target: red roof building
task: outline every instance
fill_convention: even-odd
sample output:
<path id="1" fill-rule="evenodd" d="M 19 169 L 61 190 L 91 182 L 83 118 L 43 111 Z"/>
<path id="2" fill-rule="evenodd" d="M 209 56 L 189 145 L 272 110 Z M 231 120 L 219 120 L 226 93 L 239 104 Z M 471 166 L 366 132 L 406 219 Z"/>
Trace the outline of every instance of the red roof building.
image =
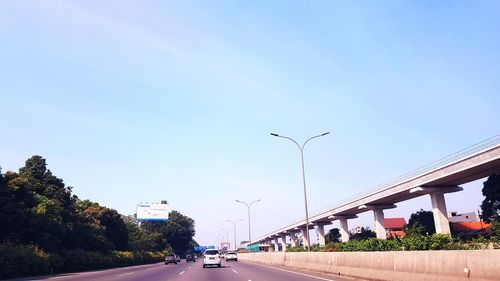
<path id="1" fill-rule="evenodd" d="M 488 230 L 491 224 L 480 221 L 478 222 L 452 222 L 451 224 L 454 231 L 461 232 L 470 232 L 475 231 Z"/>
<path id="2" fill-rule="evenodd" d="M 400 236 L 401 237 L 405 236 L 405 232 L 404 231 L 406 227 L 406 222 L 404 218 L 384 218 L 384 223 L 388 239 L 390 237 Z"/>

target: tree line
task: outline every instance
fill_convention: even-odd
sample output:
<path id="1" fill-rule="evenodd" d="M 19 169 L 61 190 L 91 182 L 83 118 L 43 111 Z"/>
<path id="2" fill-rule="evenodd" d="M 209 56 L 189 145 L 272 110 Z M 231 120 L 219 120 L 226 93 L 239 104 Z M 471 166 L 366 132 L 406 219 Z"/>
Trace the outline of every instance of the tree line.
<path id="1" fill-rule="evenodd" d="M 26 255 L 31 254 L 46 262 L 43 270 L 28 273 L 45 273 L 50 270 L 66 271 L 79 270 L 77 263 L 82 264 L 82 261 L 74 261 L 76 268 L 68 265 L 67 257 L 76 253 L 80 256 L 85 256 L 91 253 L 103 259 L 103 264 L 91 264 L 82 269 L 88 269 L 158 261 L 166 252 L 173 251 L 183 255 L 197 243 L 193 239 L 195 233 L 194 220 L 176 211 L 171 211 L 169 220 L 165 222 L 145 222 L 139 228 L 133 216 L 123 216 L 115 210 L 88 200 L 82 200 L 72 193 L 72 187 L 65 184 L 62 179 L 55 176 L 47 167 L 46 160 L 40 156 L 32 156 L 18 172 L 8 171 L 4 173 L 0 170 L 0 220 L 2 224 L 0 230 L 0 278 L 26 275 L 21 268 Z"/>

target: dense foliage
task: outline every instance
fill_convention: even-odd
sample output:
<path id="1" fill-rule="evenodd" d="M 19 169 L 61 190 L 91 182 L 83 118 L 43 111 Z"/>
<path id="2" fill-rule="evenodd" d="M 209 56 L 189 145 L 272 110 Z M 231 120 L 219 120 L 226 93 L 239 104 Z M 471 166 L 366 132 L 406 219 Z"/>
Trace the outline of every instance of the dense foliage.
<path id="1" fill-rule="evenodd" d="M 411 230 L 418 233 L 423 234 L 431 235 L 435 233 L 436 233 L 434 219 L 432 211 L 426 211 L 422 209 L 421 209 L 415 213 L 411 214 L 407 227 Z"/>
<path id="2" fill-rule="evenodd" d="M 337 228 L 333 228 L 328 231 L 329 232 L 325 235 L 325 239 L 326 243 L 331 243 L 340 242 L 340 236 L 341 238 L 340 230 Z"/>
<path id="3" fill-rule="evenodd" d="M 379 251 L 412 251 L 435 250 L 469 250 L 492 249 L 496 249 L 500 248 L 500 237 L 496 236 L 487 239 L 483 237 L 476 238 L 470 241 L 461 240 L 457 238 L 453 238 L 449 235 L 445 234 L 440 234 L 426 235 L 415 232 L 404 237 L 396 237 L 384 240 L 375 238 L 371 238 L 354 240 L 350 240 L 347 242 L 339 242 L 329 243 L 322 247 L 316 244 L 311 247 L 311 251 L 318 252 L 356 252 Z M 306 251 L 303 246 L 287 247 L 287 252 L 301 252 Z"/>
<path id="4" fill-rule="evenodd" d="M 0 173 L 0 219 L 5 227 L 0 227 L 0 278 L 13 277 L 28 275 L 112 267 L 152 262 L 156 262 L 163 257 L 164 252 L 176 250 L 178 254 L 184 254 L 194 243 L 194 220 L 172 210 L 171 221 L 158 223 L 145 223 L 144 227 L 139 227 L 134 218 L 121 216 L 117 211 L 87 200 L 82 200 L 72 194 L 72 188 L 65 185 L 62 179 L 56 177 L 47 167 L 46 160 L 39 156 L 33 156 L 25 162 L 25 166 L 14 172 L 9 171 L 4 174 Z"/>
<path id="5" fill-rule="evenodd" d="M 500 219 L 500 174 L 493 174 L 484 182 L 482 192 L 485 197 L 481 205 L 482 212 L 481 217 L 485 222 L 489 222 L 496 221 L 497 224 Z"/>

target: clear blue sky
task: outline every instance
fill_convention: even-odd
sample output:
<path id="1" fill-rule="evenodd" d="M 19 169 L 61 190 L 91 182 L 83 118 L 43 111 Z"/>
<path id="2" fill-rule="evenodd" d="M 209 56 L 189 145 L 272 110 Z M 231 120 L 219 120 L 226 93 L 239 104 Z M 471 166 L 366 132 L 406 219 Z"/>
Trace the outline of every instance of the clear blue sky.
<path id="1" fill-rule="evenodd" d="M 345 198 L 492 136 L 500 133 L 500 5 L 497 1 L 240 1 L 17 1 L 0 1 L 0 164 L 5 170 L 17 170 L 29 156 L 39 154 L 48 160 L 49 168 L 71 186 L 80 198 L 91 199 L 125 214 L 133 214 L 137 202 L 168 200 L 174 208 L 196 220 L 198 241 L 203 245 L 216 242 L 226 219 L 245 219 L 238 229 L 238 241 L 246 238 L 246 209 L 233 201 L 263 198 L 253 209 L 253 236 L 257 237 L 303 216 L 303 200 L 298 149 L 293 144 L 270 136 L 270 132 L 282 133 L 302 141 L 315 134 L 331 131 L 329 136 L 312 141 L 306 150 L 309 204 L 312 213 Z M 449 210 L 476 211 L 481 200 L 481 181 L 466 186 L 464 192 L 447 196 Z M 398 209 L 388 211 L 388 216 L 407 216 L 420 208 L 430 209 L 430 198 L 425 197 L 401 204 Z M 372 215 L 367 213 L 350 225 L 372 225 Z"/>

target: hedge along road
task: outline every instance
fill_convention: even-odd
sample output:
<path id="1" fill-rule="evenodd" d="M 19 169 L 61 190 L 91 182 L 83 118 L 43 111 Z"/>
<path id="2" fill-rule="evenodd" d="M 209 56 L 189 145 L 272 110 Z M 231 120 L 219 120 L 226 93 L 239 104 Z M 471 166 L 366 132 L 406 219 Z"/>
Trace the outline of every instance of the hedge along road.
<path id="1" fill-rule="evenodd" d="M 186 281 L 197 280 L 228 281 L 307 281 L 330 280 L 354 280 L 327 275 L 266 266 L 244 262 L 225 262 L 221 268 L 213 267 L 203 268 L 201 259 L 195 263 L 190 263 L 182 262 L 176 265 L 172 264 L 168 265 L 161 263 L 157 264 L 128 267 L 88 272 L 63 274 L 59 275 L 36 277 L 12 279 L 10 280 L 50 280 L 73 281 L 105 281 L 109 280 L 126 281 L 182 280 Z"/>

